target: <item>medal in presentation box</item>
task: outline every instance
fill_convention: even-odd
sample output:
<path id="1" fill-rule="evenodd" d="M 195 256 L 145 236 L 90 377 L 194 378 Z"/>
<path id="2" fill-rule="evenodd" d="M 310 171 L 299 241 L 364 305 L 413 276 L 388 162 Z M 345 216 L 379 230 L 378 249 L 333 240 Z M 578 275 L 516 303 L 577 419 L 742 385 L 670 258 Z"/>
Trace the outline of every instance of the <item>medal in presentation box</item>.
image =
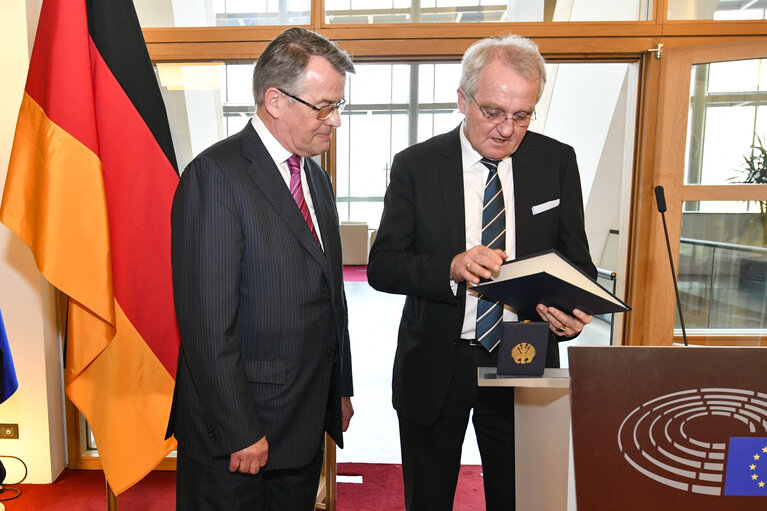
<path id="1" fill-rule="evenodd" d="M 499 345 L 497 373 L 500 376 L 514 376 L 527 377 L 542 376 L 544 370 L 548 340 L 549 322 L 503 322 L 502 338 Z"/>

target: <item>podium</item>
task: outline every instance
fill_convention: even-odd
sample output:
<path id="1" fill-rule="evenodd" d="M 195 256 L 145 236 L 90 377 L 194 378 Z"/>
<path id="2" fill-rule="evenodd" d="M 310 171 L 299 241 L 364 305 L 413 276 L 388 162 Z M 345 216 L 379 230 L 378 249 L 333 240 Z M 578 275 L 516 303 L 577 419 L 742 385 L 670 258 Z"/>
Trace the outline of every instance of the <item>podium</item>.
<path id="1" fill-rule="evenodd" d="M 497 368 L 478 368 L 478 386 L 514 387 L 515 426 L 515 464 L 516 508 L 521 511 L 535 510 L 558 511 L 573 511 L 573 506 L 568 497 L 573 484 L 571 475 L 570 412 L 569 388 L 570 380 L 567 369 L 545 369 L 542 377 L 506 377 L 497 375 Z"/>
<path id="2" fill-rule="evenodd" d="M 767 349 L 739 347 L 667 347 L 570 347 L 569 354 L 571 385 L 573 449 L 577 505 L 579 510 L 601 510 L 644 511 L 654 509 L 713 511 L 767 509 Z"/>

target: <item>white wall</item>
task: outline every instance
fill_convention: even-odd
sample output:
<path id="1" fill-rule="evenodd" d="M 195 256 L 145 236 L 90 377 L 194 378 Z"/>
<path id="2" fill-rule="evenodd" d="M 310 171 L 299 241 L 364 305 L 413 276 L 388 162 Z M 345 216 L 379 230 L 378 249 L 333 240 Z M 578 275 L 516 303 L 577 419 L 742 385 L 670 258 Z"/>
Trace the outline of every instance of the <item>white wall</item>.
<path id="1" fill-rule="evenodd" d="M 584 201 L 586 228 L 592 257 L 596 265 L 612 270 L 619 269 L 603 264 L 602 257 L 610 229 L 620 230 L 621 207 L 626 192 L 621 189 L 625 172 L 631 172 L 624 167 L 624 140 L 627 114 L 634 108 L 633 104 L 627 106 L 627 80 L 629 64 L 617 63 L 580 63 L 559 65 L 552 80 L 552 95 L 546 116 L 544 134 L 574 146 L 579 168 Z M 633 116 L 629 121 L 634 122 Z"/>
<path id="2" fill-rule="evenodd" d="M 0 304 L 19 383 L 19 389 L 10 399 L 0 405 L 0 423 L 17 423 L 19 427 L 19 439 L 0 439 L 0 455 L 11 455 L 22 459 L 29 471 L 24 483 L 50 483 L 63 471 L 66 459 L 60 343 L 57 333 L 55 298 L 53 290 L 42 278 L 36 268 L 30 251 L 10 230 L 0 224 Z M 3 14 L 0 18 L 0 62 L 4 77 L 0 81 L 0 192 L 4 186 L 16 121 L 25 83 L 31 47 L 40 7 L 40 0 L 11 0 L 3 3 Z M 17 482 L 23 477 L 23 467 L 15 459 L 1 458 L 7 470 L 6 485 Z"/>

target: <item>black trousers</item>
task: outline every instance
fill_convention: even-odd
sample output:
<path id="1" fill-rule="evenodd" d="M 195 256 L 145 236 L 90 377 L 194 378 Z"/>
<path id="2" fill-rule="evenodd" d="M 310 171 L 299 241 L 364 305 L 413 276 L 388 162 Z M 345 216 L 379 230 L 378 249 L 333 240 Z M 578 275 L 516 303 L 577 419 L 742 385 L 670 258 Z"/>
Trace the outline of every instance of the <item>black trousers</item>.
<path id="1" fill-rule="evenodd" d="M 436 422 L 431 427 L 421 427 L 399 416 L 402 463 L 406 507 L 408 511 L 451 511 L 460 468 L 461 451 L 471 411 L 482 463 L 486 506 L 487 511 L 509 511 L 515 509 L 514 442 L 514 406 L 513 389 L 497 387 L 477 387 L 477 368 L 497 365 L 497 354 L 488 354 L 482 347 L 470 346 L 467 342 L 459 341 L 457 359 L 445 405 Z"/>
<path id="2" fill-rule="evenodd" d="M 210 464 L 198 462 L 185 455 L 181 444 L 177 452 L 177 468 L 176 507 L 178 511 L 314 511 L 315 503 L 323 459 L 324 445 L 321 445 L 316 455 L 310 463 L 303 467 L 286 470 L 263 470 L 255 475 L 237 473 L 230 473 L 228 469 L 229 460 L 215 460 Z"/>

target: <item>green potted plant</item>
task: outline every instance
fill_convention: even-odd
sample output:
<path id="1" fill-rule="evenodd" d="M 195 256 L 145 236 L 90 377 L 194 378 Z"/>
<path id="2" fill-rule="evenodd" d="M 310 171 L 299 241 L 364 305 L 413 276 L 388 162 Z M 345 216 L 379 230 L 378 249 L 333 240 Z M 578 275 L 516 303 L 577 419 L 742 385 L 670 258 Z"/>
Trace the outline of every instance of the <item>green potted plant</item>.
<path id="1" fill-rule="evenodd" d="M 744 168 L 740 171 L 746 174 L 745 178 L 741 183 L 752 184 L 767 184 L 767 150 L 764 146 L 761 139 L 757 136 L 757 143 L 751 146 L 753 150 L 750 154 L 743 156 L 744 160 Z M 767 200 L 754 201 L 758 202 L 761 214 L 767 213 Z"/>
<path id="2" fill-rule="evenodd" d="M 738 170 L 742 175 L 730 179 L 745 184 L 767 184 L 767 150 L 761 140 L 757 135 L 757 143 L 751 146 L 752 150 L 749 154 L 743 156 L 745 164 Z M 740 270 L 741 284 L 746 281 L 762 286 L 767 276 L 767 265 L 763 257 L 744 257 L 740 262 Z M 751 222 L 757 233 L 752 239 L 759 240 L 758 231 L 761 230 L 761 246 L 767 248 L 767 200 L 755 200 L 759 207 L 760 215 Z"/>
<path id="3" fill-rule="evenodd" d="M 757 136 L 756 138 L 757 142 L 751 146 L 752 150 L 747 154 L 743 156 L 744 162 L 743 167 L 736 170 L 742 175 L 735 177 L 729 179 L 744 184 L 767 184 L 767 148 L 765 148 L 761 138 Z M 767 247 L 767 200 L 752 201 L 759 205 L 762 236 L 762 246 Z"/>

